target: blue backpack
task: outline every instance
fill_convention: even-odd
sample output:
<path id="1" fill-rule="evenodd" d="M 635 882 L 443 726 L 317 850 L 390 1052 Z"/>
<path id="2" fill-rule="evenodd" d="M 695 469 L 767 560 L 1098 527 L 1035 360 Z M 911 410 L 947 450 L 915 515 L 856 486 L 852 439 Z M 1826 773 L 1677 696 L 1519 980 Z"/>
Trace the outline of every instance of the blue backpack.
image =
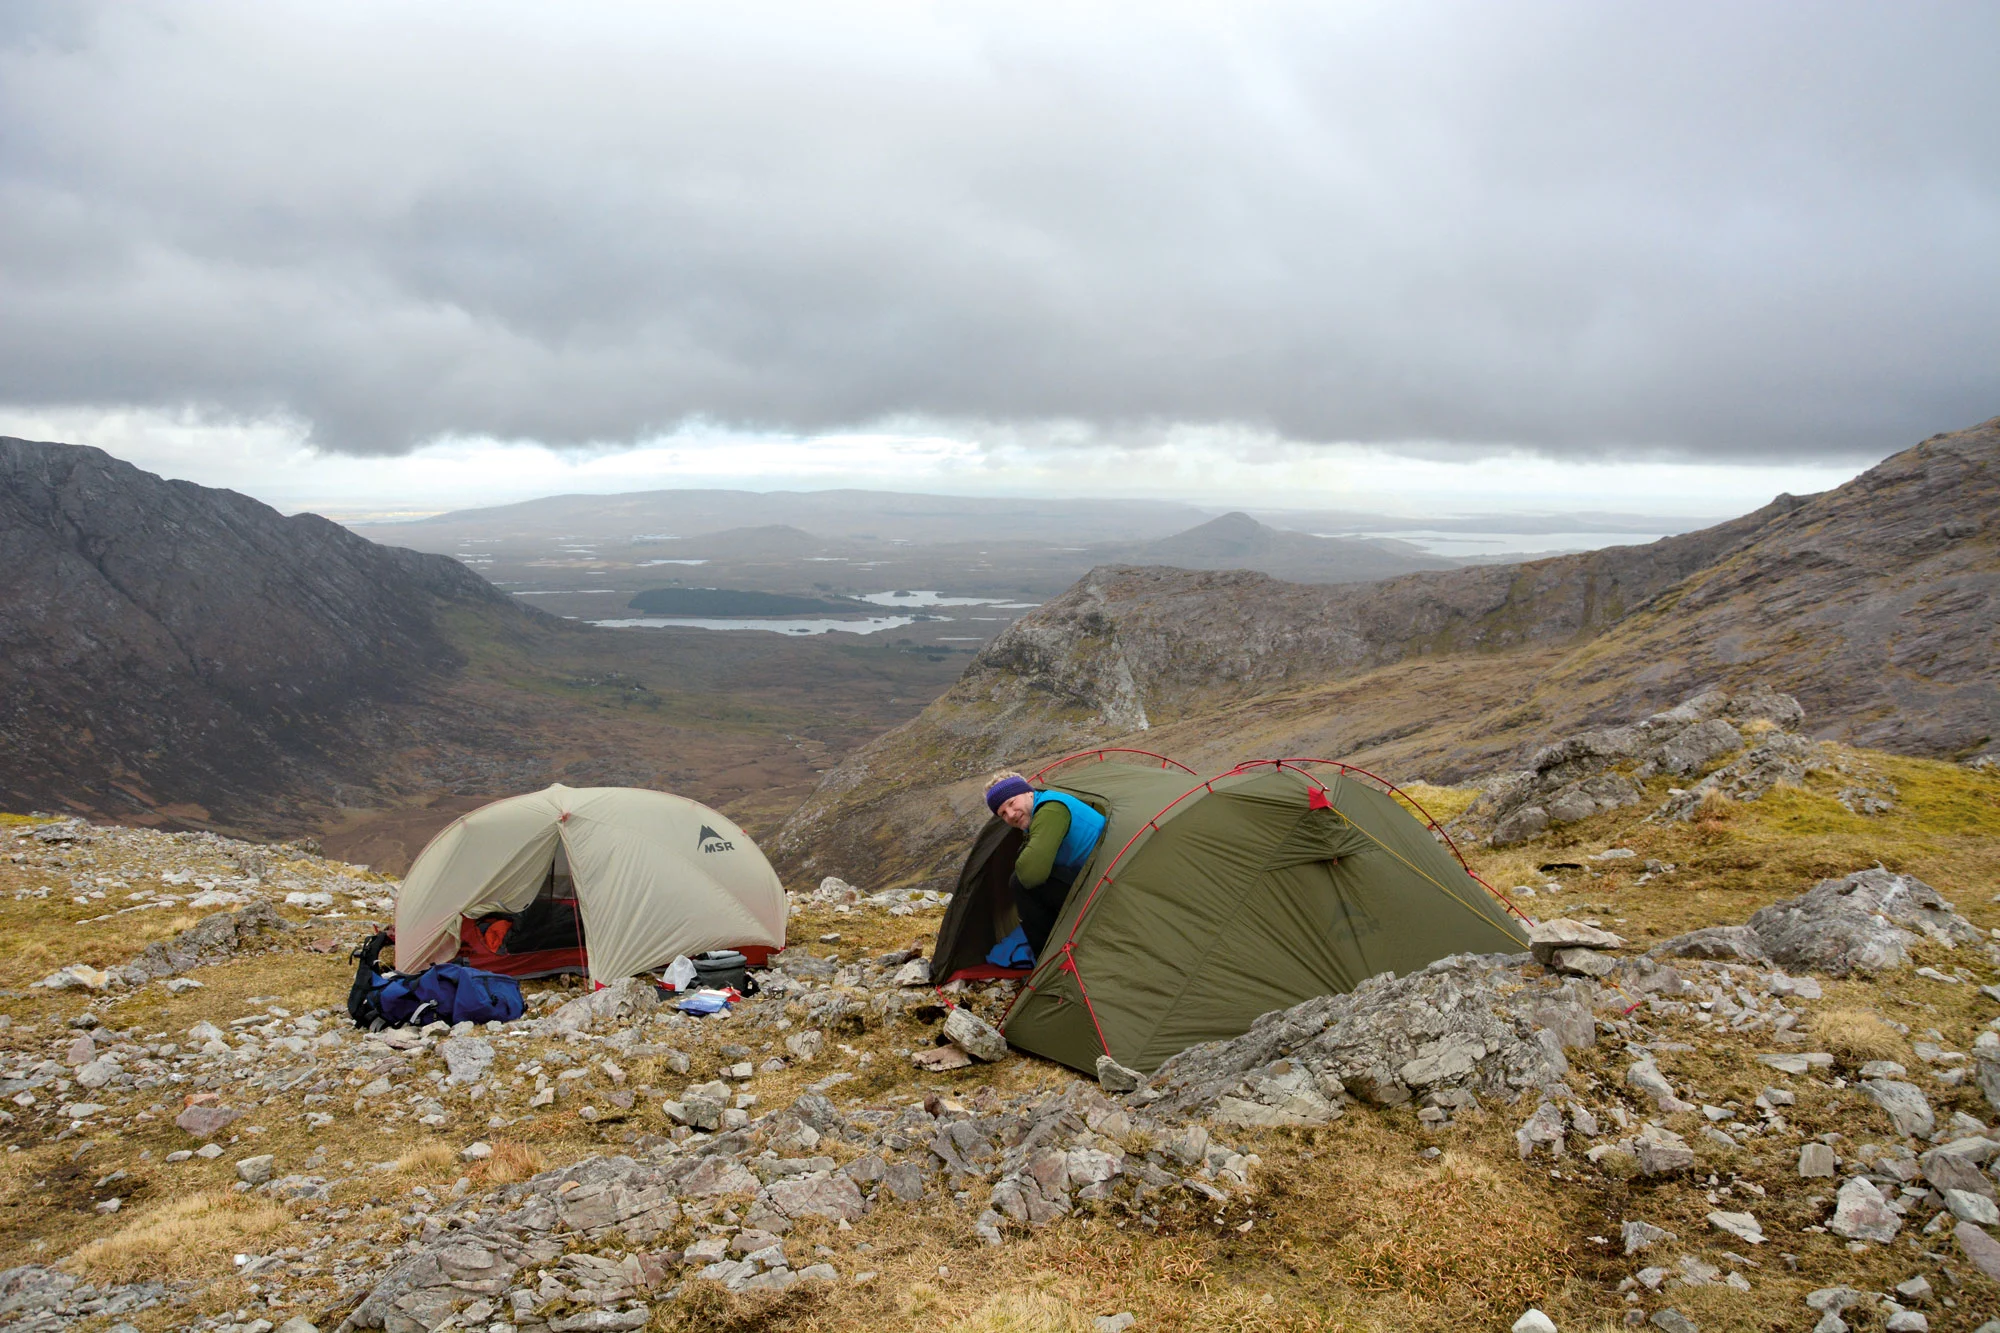
<path id="1" fill-rule="evenodd" d="M 387 937 L 377 936 L 354 953 L 360 965 L 349 998 L 349 1013 L 358 1026 L 371 1030 L 409 1024 L 420 1026 L 433 1021 L 460 1022 L 513 1021 L 524 1014 L 523 996 L 517 979 L 452 963 L 439 964 L 411 977 L 385 971 L 375 959 Z"/>
<path id="2" fill-rule="evenodd" d="M 525 1009 L 518 981 L 513 978 L 485 972 L 459 964 L 438 964 L 414 976 L 395 976 L 384 983 L 376 1001 L 388 1025 L 423 1025 L 433 1021 L 456 1022 L 510 1021 L 521 1017 Z"/>

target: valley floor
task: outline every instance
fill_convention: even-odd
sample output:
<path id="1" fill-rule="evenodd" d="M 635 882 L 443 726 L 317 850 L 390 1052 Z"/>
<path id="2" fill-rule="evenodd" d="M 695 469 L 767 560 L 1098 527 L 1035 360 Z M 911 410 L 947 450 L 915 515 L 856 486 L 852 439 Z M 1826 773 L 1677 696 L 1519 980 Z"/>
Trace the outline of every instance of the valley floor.
<path id="1" fill-rule="evenodd" d="M 394 881 L 284 845 L 7 818 L 0 879 L 0 1328 L 256 1328 L 299 1316 L 329 1331 L 360 1309 L 423 1328 L 379 1296 L 390 1273 L 469 1328 L 1077 1330 L 1129 1313 L 1134 1329 L 1500 1329 L 1535 1305 L 1567 1332 L 1645 1321 L 1665 1329 L 1977 1328 L 2000 1313 L 2000 1280 L 1981 1271 L 1916 1161 L 1939 1141 L 2000 1138 L 1969 1053 L 2000 1024 L 2000 969 L 1993 944 L 1919 941 L 1904 967 L 1804 986 L 1739 963 L 1670 960 L 1692 992 L 1675 999 L 1595 987 L 1596 1043 L 1570 1052 L 1570 1128 L 1524 1160 L 1517 1135 L 1537 1102 L 1493 1100 L 1438 1117 L 1351 1102 L 1330 1125 L 1278 1129 L 1196 1128 L 1023 1054 L 940 1074 L 913 1067 L 943 1016 L 930 989 L 892 984 L 902 959 L 929 944 L 940 910 L 920 897 L 796 893 L 783 977 L 723 1020 L 638 1011 L 564 1029 L 551 1015 L 581 987 L 533 982 L 530 1018 L 491 1032 L 366 1037 L 346 1022 L 347 949 L 390 909 Z M 1471 859 L 1530 914 L 1595 921 L 1641 949 L 1877 864 L 1932 884 L 1980 931 L 2000 940 L 2000 776 L 1943 763 L 1843 750 L 1893 795 L 1886 811 L 1852 814 L 1832 773 L 1679 823 L 1642 822 L 1654 799 Z M 1062 1211 L 1032 1227 L 993 1213 L 1017 1134 L 1058 1133 L 1071 1162 L 1123 1164 L 1096 1194 L 1071 1182 Z M 262 902 L 289 924 L 226 940 L 138 985 L 101 977 L 221 911 L 258 914 Z M 1889 1181 L 1895 1236 L 1851 1241 L 1826 1229 L 1845 1180 Z M 1900 1064 L 1936 1119 L 1932 1133 L 1906 1136 L 1858 1086 L 1872 1061 Z M 1649 1119 L 1686 1139 L 1694 1167 L 1649 1176 L 1615 1145 Z M 605 1170 L 677 1182 L 658 1197 L 620 1203 L 616 1228 L 576 1206 Z M 722 1080 L 732 1116 L 713 1134 L 681 1126 L 693 1087 Z M 1647 1060 L 1694 1109 L 1668 1111 L 1627 1077 Z M 1420 797 L 1445 819 L 1472 801 L 1470 789 L 1428 788 Z M 1837 1174 L 1801 1177 L 1802 1146 L 1827 1146 Z M 204 1140 L 177 1124 L 194 1105 L 225 1122 Z M 1762 1241 L 1719 1230 L 1714 1215 L 1750 1213 Z M 998 987 L 959 999 L 996 1020 L 1007 996 Z M 766 1226 L 780 1254 L 732 1255 Z M 1628 1251 L 1628 1222 L 1672 1233 Z M 836 1202 L 771 1211 L 803 1190 Z M 522 1222 L 540 1197 L 552 1207 L 541 1229 Z M 65 989 L 34 985 L 74 963 Z"/>

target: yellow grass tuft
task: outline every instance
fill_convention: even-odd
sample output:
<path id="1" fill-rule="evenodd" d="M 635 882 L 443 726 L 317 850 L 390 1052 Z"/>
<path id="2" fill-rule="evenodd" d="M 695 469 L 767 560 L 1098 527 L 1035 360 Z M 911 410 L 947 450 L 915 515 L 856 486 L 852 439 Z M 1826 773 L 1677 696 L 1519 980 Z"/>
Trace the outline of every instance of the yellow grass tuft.
<path id="1" fill-rule="evenodd" d="M 233 1268 L 233 1254 L 246 1250 L 261 1254 L 277 1247 L 293 1226 L 290 1214 L 278 1204 L 228 1191 L 214 1191 L 174 1200 L 140 1216 L 111 1235 L 84 1245 L 69 1262 L 79 1274 L 99 1282 L 129 1282 L 166 1277 L 226 1276 Z"/>
<path id="2" fill-rule="evenodd" d="M 1885 1020 L 1873 1012 L 1858 1008 L 1843 1007 L 1828 1009 L 1814 1016 L 1811 1029 L 1822 1047 L 1850 1068 L 1874 1060 L 1896 1060 L 1904 1053 L 1903 1039 Z"/>
<path id="3" fill-rule="evenodd" d="M 1085 1333 L 1090 1326 L 1083 1312 L 1070 1303 L 1051 1295 L 1036 1291 L 1015 1291 L 995 1295 L 972 1313 L 948 1326 L 948 1333 Z"/>
<path id="4" fill-rule="evenodd" d="M 395 1174 L 429 1178 L 447 1174 L 456 1175 L 459 1162 L 457 1153 L 448 1143 L 433 1141 L 421 1145 L 406 1152 L 398 1158 L 393 1169 Z"/>
<path id="5" fill-rule="evenodd" d="M 476 1165 L 471 1174 L 475 1186 L 495 1186 L 524 1181 L 546 1169 L 546 1159 L 539 1150 L 512 1140 L 500 1140 L 492 1143 L 493 1155 Z"/>
<path id="6" fill-rule="evenodd" d="M 1400 784 L 1400 790 L 1409 800 L 1398 803 L 1408 805 L 1413 803 L 1441 825 L 1448 824 L 1465 812 L 1478 797 L 1480 789 L 1475 786 L 1453 787 L 1442 786 L 1420 781 Z"/>

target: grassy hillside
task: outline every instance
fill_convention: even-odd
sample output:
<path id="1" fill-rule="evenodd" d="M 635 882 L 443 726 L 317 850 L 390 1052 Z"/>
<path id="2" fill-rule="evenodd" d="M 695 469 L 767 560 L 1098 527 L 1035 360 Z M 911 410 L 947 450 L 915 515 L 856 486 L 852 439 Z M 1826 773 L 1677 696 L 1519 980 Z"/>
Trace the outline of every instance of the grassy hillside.
<path id="1" fill-rule="evenodd" d="M 1532 1104 L 1492 1104 L 1439 1128 L 1420 1124 L 1414 1105 L 1385 1111 L 1357 1105 L 1326 1129 L 1233 1133 L 1261 1157 L 1251 1192 L 1218 1206 L 1164 1197 L 1147 1219 L 1106 1206 L 988 1248 L 971 1235 L 971 1210 L 944 1196 L 876 1209 L 849 1229 L 809 1224 L 786 1242 L 835 1264 L 842 1281 L 776 1296 L 732 1296 L 697 1282 L 655 1303 L 650 1328 L 1089 1331 L 1091 1317 L 1129 1310 L 1143 1329 L 1444 1330 L 1506 1327 L 1532 1303 L 1567 1331 L 1616 1329 L 1629 1306 L 1617 1285 L 1642 1266 L 1686 1255 L 1743 1275 L 1750 1287 L 1679 1287 L 1636 1308 L 1673 1304 L 1710 1333 L 1756 1333 L 1810 1326 L 1806 1294 L 1839 1283 L 1879 1293 L 1922 1273 L 1944 1299 L 1921 1304 L 1935 1330 L 1969 1330 L 2000 1306 L 2000 1289 L 1957 1258 L 1948 1232 L 1851 1250 L 1822 1227 L 1836 1181 L 1800 1180 L 1790 1143 L 1726 1149 L 1701 1139 L 1699 1112 L 1663 1117 L 1697 1145 L 1699 1169 L 1687 1178 L 1641 1179 L 1613 1159 L 1522 1162 L 1512 1135 Z M 146 1333 L 255 1308 L 270 1294 L 330 1328 L 356 1297 L 319 1254 L 363 1262 L 423 1233 L 418 1187 L 443 1200 L 463 1177 L 472 1202 L 530 1171 L 625 1149 L 635 1134 L 664 1132 L 659 1097 L 722 1067 L 728 1042 L 783 1054 L 783 1005 L 675 1030 L 670 1040 L 693 1060 L 683 1075 L 650 1058 L 622 1058 L 616 1084 L 591 1058 L 553 1106 L 528 1108 L 531 1079 L 499 1079 L 483 1100 L 439 1085 L 443 1122 L 429 1126 L 353 1113 L 355 1082 L 374 1073 L 325 1058 L 334 1099 L 310 1105 L 312 1081 L 265 1094 L 221 1158 L 167 1164 L 165 1154 L 190 1143 L 169 1125 L 180 1097 L 95 1095 L 113 1106 L 67 1134 L 18 1107 L 0 1177 L 0 1264 L 55 1261 L 96 1280 L 162 1275 L 185 1282 L 188 1303 L 132 1317 Z M 1981 929 L 2000 934 L 2000 776 L 1944 762 L 1841 748 L 1839 762 L 1896 792 L 1888 814 L 1855 816 L 1835 798 L 1841 775 L 1823 774 L 1752 803 L 1714 802 L 1691 824 L 1648 825 L 1634 806 L 1472 861 L 1494 884 L 1532 888 L 1524 908 L 1597 920 L 1635 943 L 1731 922 L 1822 877 L 1880 863 L 1932 883 Z M 17 1063 L 61 1051 L 81 1010 L 142 1040 L 176 1039 L 197 1021 L 339 1006 L 352 965 L 309 944 L 352 937 L 358 926 L 284 909 L 303 928 L 269 952 L 197 971 L 204 988 L 169 998 L 156 985 L 118 997 L 20 989 L 61 962 L 117 963 L 180 922 L 164 911 L 79 924 L 68 876 L 153 884 L 168 853 L 231 876 L 242 859 L 200 847 L 167 852 L 141 842 L 51 853 L 20 840 L 23 862 L 0 861 L 1 1056 Z M 1623 1082 L 1628 1040 L 1647 1042 L 1673 1084 L 1701 1103 L 1744 1107 L 1774 1082 L 1797 1094 L 1785 1117 L 1806 1137 L 1830 1135 L 1844 1158 L 1889 1135 L 1887 1120 L 1844 1088 L 1867 1058 L 1903 1062 L 1943 1119 L 1958 1111 L 1990 1124 L 2000 1113 L 1919 1056 L 1919 1041 L 1963 1052 L 2000 1011 L 1978 988 L 1901 972 L 1825 983 L 1824 999 L 1806 1003 L 1806 1045 L 1838 1061 L 1825 1075 L 1786 1079 L 1754 1060 L 1770 1043 L 1700 1015 L 1599 1014 L 1627 1026 L 1574 1056 L 1574 1082 L 1592 1102 L 1654 1114 Z M 869 1010 L 816 1060 L 744 1082 L 763 1108 L 782 1106 L 828 1074 L 844 1073 L 843 1106 L 896 1108 L 927 1095 L 959 1100 L 1063 1084 L 1075 1075 L 1027 1056 L 946 1074 L 919 1074 L 899 1052 L 928 1044 L 935 1016 Z M 857 960 L 928 940 L 938 916 L 801 904 L 790 926 L 794 946 Z M 230 1192 L 237 1157 L 273 1152 L 280 1174 L 316 1160 L 333 1183 L 330 1201 L 287 1203 Z M 374 879 L 291 852 L 267 853 L 266 876 L 292 872 L 360 894 L 384 891 Z M 1913 962 L 1992 985 L 2000 974 L 1980 946 L 1917 945 Z M 508 1038 L 501 1069 L 556 1068 L 569 1042 Z M 1753 1250 L 1704 1221 L 1715 1207 L 1753 1210 L 1771 1241 Z M 1680 1236 L 1632 1259 L 1618 1249 L 1619 1223 L 1634 1217 Z M 1426 787 L 1415 794 L 1445 817 L 1471 800 L 1469 788 Z M 232 1254 L 280 1255 L 276 1276 L 235 1277 Z M 678 1249 L 703 1233 L 693 1217 L 652 1246 Z M 458 1150 L 474 1138 L 494 1139 L 494 1157 L 467 1165 Z M 602 1115 L 613 1091 L 644 1088 L 630 1110 Z M 1590 859 L 1610 846 L 1638 853 L 1625 861 Z M 615 1258 L 629 1248 L 614 1241 L 582 1246 Z M 306 1123 L 311 1108 L 335 1113 L 320 1129 Z M 1648 876 L 1646 859 L 1676 866 Z"/>

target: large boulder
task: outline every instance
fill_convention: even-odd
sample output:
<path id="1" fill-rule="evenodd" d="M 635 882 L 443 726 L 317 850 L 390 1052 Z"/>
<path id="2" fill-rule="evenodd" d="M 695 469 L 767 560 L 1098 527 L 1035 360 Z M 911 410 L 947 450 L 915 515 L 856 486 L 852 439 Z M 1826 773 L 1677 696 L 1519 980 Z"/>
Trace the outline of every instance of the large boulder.
<path id="1" fill-rule="evenodd" d="M 1763 908 L 1748 921 L 1770 958 L 1781 965 L 1812 969 L 1839 976 L 1897 968 L 1907 964 L 1907 948 L 1923 936 L 1950 945 L 1977 941 L 1982 933 L 1953 910 L 1953 905 L 1922 881 L 1877 867 L 1818 883 L 1804 895 Z"/>
<path id="2" fill-rule="evenodd" d="M 1755 913 L 1746 925 L 1704 928 L 1663 942 L 1649 950 L 1649 957 L 1688 957 L 1815 970 L 1838 976 L 1876 972 L 1906 966 L 1909 947 L 1923 937 L 1950 947 L 1983 939 L 1978 929 L 1953 910 L 1953 905 L 1920 880 L 1877 867 L 1818 883 L 1801 896 L 1775 903 Z"/>
<path id="3" fill-rule="evenodd" d="M 1224 1110 L 1236 1123 L 1255 1123 L 1259 1107 L 1281 1112 L 1264 1123 L 1307 1123 L 1319 1105 L 1335 1108 L 1343 1094 L 1377 1105 L 1393 1105 L 1428 1094 L 1458 1091 L 1505 1099 L 1559 1087 L 1570 1069 L 1564 1047 L 1588 1046 L 1596 1037 L 1588 983 L 1525 978 L 1520 960 L 1458 954 L 1401 979 L 1387 973 L 1368 980 L 1348 994 L 1318 997 L 1262 1016 L 1240 1037 L 1195 1046 L 1170 1058 L 1153 1077 L 1165 1110 L 1205 1115 Z"/>

